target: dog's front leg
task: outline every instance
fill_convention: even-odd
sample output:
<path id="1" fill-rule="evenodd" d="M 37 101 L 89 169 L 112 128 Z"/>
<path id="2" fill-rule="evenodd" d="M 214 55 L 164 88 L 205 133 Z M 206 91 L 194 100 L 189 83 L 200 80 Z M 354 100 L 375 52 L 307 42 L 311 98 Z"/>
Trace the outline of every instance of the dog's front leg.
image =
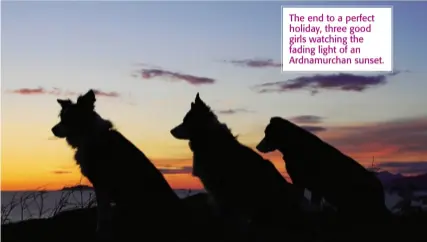
<path id="1" fill-rule="evenodd" d="M 108 190 L 98 187 L 94 186 L 97 204 L 97 226 L 96 233 L 98 238 L 102 240 L 107 240 L 111 239 L 112 231 L 111 232 L 112 226 L 112 216 L 111 207 L 110 205 L 111 199 L 109 195 Z"/>

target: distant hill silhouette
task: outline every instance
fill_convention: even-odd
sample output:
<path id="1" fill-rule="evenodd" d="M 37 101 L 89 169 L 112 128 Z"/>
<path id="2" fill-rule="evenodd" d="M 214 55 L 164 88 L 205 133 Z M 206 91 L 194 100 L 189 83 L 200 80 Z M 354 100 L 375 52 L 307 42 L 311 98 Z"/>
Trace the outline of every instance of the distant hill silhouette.
<path id="1" fill-rule="evenodd" d="M 386 185 L 388 184 L 392 181 L 397 179 L 405 177 L 403 175 L 399 173 L 395 174 L 392 173 L 387 171 L 379 171 L 381 172 L 376 172 L 376 175 L 379 180 L 384 184 L 382 185 Z"/>
<path id="2" fill-rule="evenodd" d="M 66 186 L 61 189 L 61 191 L 79 190 L 92 190 L 93 188 L 93 187 L 85 185 L 75 185 L 77 186 L 72 186 L 68 187 Z"/>
<path id="3" fill-rule="evenodd" d="M 405 176 L 399 173 L 395 174 L 391 173 L 387 171 L 380 171 L 382 172 L 377 172 L 377 176 L 381 181 L 383 184 L 384 188 L 388 190 L 390 189 L 394 190 L 398 190 L 408 188 L 410 187 L 415 190 L 427 190 L 427 173 L 419 175 L 413 176 Z"/>
<path id="4" fill-rule="evenodd" d="M 394 180 L 390 182 L 389 187 L 392 189 L 399 189 L 410 188 L 413 190 L 427 190 L 427 173 L 424 174 L 416 176 L 411 176 L 399 178 Z"/>

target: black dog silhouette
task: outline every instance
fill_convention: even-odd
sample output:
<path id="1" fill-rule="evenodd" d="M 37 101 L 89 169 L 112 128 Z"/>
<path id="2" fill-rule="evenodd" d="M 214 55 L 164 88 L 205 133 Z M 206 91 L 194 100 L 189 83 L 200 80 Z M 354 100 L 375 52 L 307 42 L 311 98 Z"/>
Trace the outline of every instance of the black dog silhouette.
<path id="1" fill-rule="evenodd" d="M 161 173 L 140 150 L 115 129 L 110 121 L 104 119 L 94 110 L 95 94 L 91 89 L 86 94 L 79 96 L 75 104 L 70 100 L 57 100 L 62 108 L 60 112 L 60 122 L 51 129 L 55 137 L 64 138 L 75 151 L 75 160 L 80 167 L 83 175 L 87 177 L 94 187 L 97 203 L 97 225 L 98 235 L 105 239 L 111 237 L 111 211 L 110 202 L 115 201 L 122 222 L 117 224 L 125 230 L 120 236 L 128 235 L 133 236 L 137 232 L 147 236 L 151 234 L 161 238 L 168 234 L 154 232 L 177 226 L 173 222 L 181 208 L 181 201 L 166 181 Z M 133 220 L 137 218 L 140 224 L 135 227 Z"/>
<path id="2" fill-rule="evenodd" d="M 191 104 L 191 108 L 184 117 L 183 122 L 171 130 L 171 134 L 177 139 L 188 140 L 193 154 L 193 174 L 199 177 L 205 188 L 219 207 L 222 212 L 231 216 L 250 220 L 254 223 L 262 224 L 282 220 L 295 221 L 299 213 L 299 203 L 293 186 L 287 182 L 270 161 L 266 160 L 253 150 L 239 142 L 226 125 L 219 122 L 216 116 L 197 94 L 195 101 Z"/>
<path id="3" fill-rule="evenodd" d="M 383 218 L 383 215 L 387 215 L 388 211 L 385 205 L 385 197 L 382 185 L 375 175 L 366 169 L 356 161 L 342 153 L 313 134 L 296 125 L 289 121 L 279 117 L 273 117 L 265 129 L 265 136 L 261 142 L 257 145 L 257 149 L 261 152 L 270 152 L 277 149 L 282 153 L 287 165 L 292 167 L 289 171 L 296 182 L 316 193 L 324 196 L 326 200 L 336 207 L 340 213 L 351 220 L 368 222 L 375 218 Z"/>

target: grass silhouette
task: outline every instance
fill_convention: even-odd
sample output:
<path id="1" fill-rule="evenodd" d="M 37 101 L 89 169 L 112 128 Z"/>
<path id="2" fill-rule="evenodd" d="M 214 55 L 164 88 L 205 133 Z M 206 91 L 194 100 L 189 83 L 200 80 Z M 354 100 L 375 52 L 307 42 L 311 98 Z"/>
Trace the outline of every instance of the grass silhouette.
<path id="1" fill-rule="evenodd" d="M 60 191 L 59 199 L 56 200 L 54 206 L 50 208 L 46 206 L 46 199 L 49 192 L 43 189 L 39 189 L 35 191 L 21 192 L 15 192 L 10 199 L 9 203 L 5 204 L 2 201 L 1 208 L 1 224 L 4 225 L 13 222 L 11 218 L 12 212 L 18 208 L 20 216 L 20 222 L 29 219 L 40 219 L 53 217 L 64 211 L 78 209 L 87 209 L 96 206 L 96 201 L 95 196 L 91 193 L 89 193 L 89 198 L 85 199 L 83 193 L 85 189 L 79 188 L 81 189 L 64 190 Z M 36 211 L 35 211 L 29 207 L 33 205 L 36 207 Z"/>
<path id="2" fill-rule="evenodd" d="M 19 196 L 16 192 L 9 203 L 1 205 L 2 241 L 41 241 L 45 242 L 56 241 L 95 241 L 96 213 L 96 203 L 93 194 L 83 199 L 84 188 L 70 190 L 63 190 L 52 208 L 47 208 L 46 199 L 49 193 L 44 190 L 23 193 Z M 360 241 L 367 238 L 391 241 L 422 241 L 425 237 L 424 233 L 427 222 L 427 213 L 420 211 L 403 211 L 398 215 L 394 215 L 393 221 L 385 226 L 381 225 L 369 224 L 369 221 L 362 221 L 352 228 L 342 229 L 347 226 L 338 223 L 333 210 L 306 213 L 305 224 L 299 225 L 304 233 L 301 238 L 290 239 L 283 231 L 270 231 L 274 236 L 266 236 L 264 241 Z M 176 241 L 248 241 L 243 239 L 238 239 L 236 234 L 230 234 L 230 230 L 225 228 L 222 221 L 213 215 L 209 207 L 206 194 L 200 193 L 182 198 L 192 211 L 188 216 L 194 220 L 195 227 L 191 227 L 176 236 Z M 20 221 L 12 221 L 10 216 L 13 209 L 19 209 Z M 121 223 L 138 223 L 138 217 L 131 221 L 117 221 Z M 28 209 L 30 206 L 37 207 L 36 211 Z M 192 236 L 185 236 L 186 240 L 182 239 L 183 234 Z M 145 240 L 142 233 L 140 240 Z M 140 224 L 142 230 L 144 225 Z"/>

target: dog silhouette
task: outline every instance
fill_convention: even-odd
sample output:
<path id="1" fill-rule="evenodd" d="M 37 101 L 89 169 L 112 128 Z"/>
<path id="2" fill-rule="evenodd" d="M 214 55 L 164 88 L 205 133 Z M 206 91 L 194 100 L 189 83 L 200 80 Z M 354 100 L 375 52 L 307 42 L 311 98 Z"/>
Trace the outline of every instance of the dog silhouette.
<path id="1" fill-rule="evenodd" d="M 350 220 L 377 221 L 371 219 L 378 218 L 383 218 L 383 215 L 388 215 L 388 211 L 385 205 L 385 197 L 382 185 L 375 175 L 350 157 L 342 153 L 337 149 L 322 140 L 313 134 L 285 119 L 278 117 L 272 117 L 269 123 L 265 129 L 265 135 L 256 148 L 261 152 L 267 153 L 278 149 L 282 154 L 287 166 L 292 167 L 288 171 L 297 184 L 307 188 L 312 191 L 323 196 L 330 203 L 337 208 L 339 212 Z"/>
<path id="2" fill-rule="evenodd" d="M 225 124 L 219 122 L 218 118 L 202 100 L 197 92 L 195 100 L 181 123 L 171 130 L 171 134 L 177 139 L 184 140 L 189 140 L 189 146 L 193 153 L 193 174 L 198 177 L 221 211 L 224 215 L 244 221 L 252 221 L 251 224 L 265 224 L 282 220 L 295 221 L 298 217 L 300 206 L 293 185 L 287 182 L 270 161 L 266 160 L 255 151 L 239 142 Z"/>
<path id="3" fill-rule="evenodd" d="M 61 105 L 60 122 L 51 129 L 55 137 L 65 138 L 67 142 L 75 151 L 75 159 L 80 168 L 81 172 L 93 185 L 97 203 L 97 234 L 103 239 L 111 239 L 112 223 L 111 202 L 115 202 L 120 219 L 125 221 L 118 224 L 122 232 L 120 236 L 131 235 L 141 231 L 144 235 L 153 234 L 166 228 L 170 229 L 177 226 L 174 221 L 181 208 L 180 200 L 159 171 L 144 154 L 118 131 L 109 120 L 103 119 L 95 110 L 95 94 L 93 90 L 89 90 L 86 94 L 79 96 L 76 103 L 68 99 L 64 100 L 58 99 L 57 102 Z M 125 222 L 136 218 L 143 224 L 148 224 L 143 226 L 133 226 L 134 222 Z M 165 233 L 155 234 L 161 238 Z"/>

